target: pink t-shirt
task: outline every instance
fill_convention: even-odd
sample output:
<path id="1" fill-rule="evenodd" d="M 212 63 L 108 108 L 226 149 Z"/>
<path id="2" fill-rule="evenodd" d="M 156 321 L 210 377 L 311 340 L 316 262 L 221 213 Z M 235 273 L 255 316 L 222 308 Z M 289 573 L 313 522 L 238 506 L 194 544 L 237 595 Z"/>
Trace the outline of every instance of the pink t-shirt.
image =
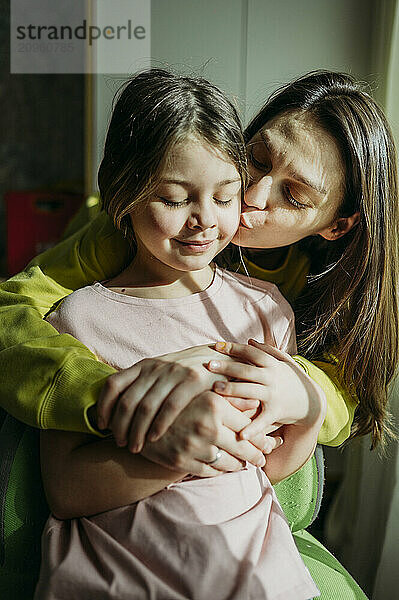
<path id="1" fill-rule="evenodd" d="M 167 300 L 134 297 L 112 291 L 99 283 L 78 290 L 66 298 L 47 319 L 59 332 L 71 334 L 85 344 L 101 360 L 118 369 L 127 368 L 139 360 L 181 350 L 194 345 L 207 344 L 221 340 L 245 343 L 252 337 L 261 342 L 266 341 L 291 354 L 296 352 L 293 310 L 274 284 L 258 280 L 216 268 L 213 281 L 205 291 L 185 297 Z"/>
<path id="2" fill-rule="evenodd" d="M 137 503 L 92 517 L 63 521 L 50 517 L 43 535 L 43 561 L 35 600 L 54 600 L 59 598 L 161 600 L 305 600 L 320 595 L 297 550 L 288 525 L 273 488 L 262 470 L 248 464 L 239 472 L 222 474 L 213 478 L 190 478 L 171 485 L 160 492 Z M 274 285 L 216 269 L 214 280 L 207 290 L 187 297 L 169 300 L 137 298 L 116 293 L 97 283 L 77 291 L 67 298 L 48 319 L 60 332 L 70 333 L 82 341 L 102 360 L 118 368 L 125 368 L 144 357 L 154 356 L 192 346 L 223 340 L 245 343 L 249 337 L 272 343 L 284 351 L 295 352 L 294 316 L 289 305 Z"/>

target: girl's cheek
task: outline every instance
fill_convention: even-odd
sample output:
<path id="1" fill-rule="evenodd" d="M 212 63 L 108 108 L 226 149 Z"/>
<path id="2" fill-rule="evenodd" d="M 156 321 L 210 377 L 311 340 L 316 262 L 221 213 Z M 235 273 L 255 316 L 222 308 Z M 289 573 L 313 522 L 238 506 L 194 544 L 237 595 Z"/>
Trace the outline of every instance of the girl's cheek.
<path id="1" fill-rule="evenodd" d="M 236 232 L 238 228 L 239 224 L 240 212 L 236 210 L 236 212 L 225 217 L 225 219 L 222 218 L 221 222 L 222 226 L 220 227 L 224 232 L 226 236 L 233 237 Z"/>
<path id="2" fill-rule="evenodd" d="M 162 214 L 152 214 L 152 228 L 160 234 L 168 236 L 170 233 L 175 234 L 182 228 L 184 219 L 180 218 L 176 215 L 163 212 Z M 170 208 L 170 213 L 173 211 Z"/>

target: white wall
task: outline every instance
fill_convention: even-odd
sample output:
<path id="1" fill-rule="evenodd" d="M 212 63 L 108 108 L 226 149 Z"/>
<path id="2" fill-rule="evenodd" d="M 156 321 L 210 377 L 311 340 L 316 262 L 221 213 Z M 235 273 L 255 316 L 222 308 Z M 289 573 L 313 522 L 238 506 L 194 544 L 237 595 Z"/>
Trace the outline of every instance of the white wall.
<path id="1" fill-rule="evenodd" d="M 372 0 L 248 0 L 248 46 L 246 72 L 247 117 L 259 109 L 267 95 L 277 87 L 297 76 L 312 70 L 322 68 L 349 72 L 360 78 L 367 78 L 370 73 L 371 56 Z"/>
<path id="2" fill-rule="evenodd" d="M 244 120 L 248 119 L 262 104 L 268 94 L 279 85 L 310 70 L 321 68 L 349 71 L 359 78 L 374 79 L 371 70 L 371 37 L 374 0 L 151 0 L 151 59 L 153 65 L 163 66 L 167 65 L 188 72 L 193 68 L 240 101 Z M 93 185 L 102 150 L 103 141 L 109 117 L 112 97 L 121 79 L 117 76 L 97 75 L 94 79 L 94 94 L 93 153 L 89 188 Z M 148 68 L 150 59 L 141 65 Z"/>

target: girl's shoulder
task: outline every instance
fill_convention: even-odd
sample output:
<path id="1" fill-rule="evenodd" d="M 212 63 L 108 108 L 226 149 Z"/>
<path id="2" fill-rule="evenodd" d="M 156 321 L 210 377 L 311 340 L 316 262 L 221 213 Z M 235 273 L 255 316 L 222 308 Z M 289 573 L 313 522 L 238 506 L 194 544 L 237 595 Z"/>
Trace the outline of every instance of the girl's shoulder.
<path id="1" fill-rule="evenodd" d="M 252 304 L 265 302 L 266 299 L 275 306 L 275 308 L 290 320 L 293 319 L 293 314 L 292 307 L 283 295 L 276 284 L 239 273 L 229 271 L 218 267 L 220 273 L 223 280 L 224 284 L 243 296 L 245 296 L 245 299 Z"/>
<path id="2" fill-rule="evenodd" d="M 95 291 L 96 284 L 92 284 L 79 289 L 66 296 L 55 306 L 53 311 L 46 316 L 46 320 L 54 326 L 59 332 L 66 331 L 71 324 L 86 318 L 89 315 L 97 314 L 94 308 L 98 302 L 97 295 Z"/>
<path id="3" fill-rule="evenodd" d="M 269 281 L 262 280 L 256 277 L 238 272 L 229 271 L 228 269 L 217 267 L 224 281 L 229 285 L 235 286 L 243 290 L 247 290 L 254 293 L 259 292 L 264 295 L 269 293 L 272 294 L 277 290 L 279 294 L 277 286 Z"/>
<path id="4" fill-rule="evenodd" d="M 232 265 L 233 271 L 245 274 L 254 279 L 274 283 L 290 303 L 294 303 L 298 297 L 303 291 L 307 284 L 307 278 L 310 268 L 310 258 L 306 248 L 302 247 L 301 242 L 290 246 L 285 258 L 282 263 L 277 268 L 271 269 L 267 269 L 258 265 L 247 256 L 242 256 L 241 260 L 234 262 Z"/>

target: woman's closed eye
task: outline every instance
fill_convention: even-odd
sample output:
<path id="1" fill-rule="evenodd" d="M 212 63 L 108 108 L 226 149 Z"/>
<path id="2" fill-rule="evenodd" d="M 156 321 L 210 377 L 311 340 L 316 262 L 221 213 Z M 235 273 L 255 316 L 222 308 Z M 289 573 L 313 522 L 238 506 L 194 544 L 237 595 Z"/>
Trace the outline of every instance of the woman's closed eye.
<path id="1" fill-rule="evenodd" d="M 270 155 L 263 142 L 251 146 L 249 153 L 249 161 L 257 170 L 262 172 L 265 175 L 269 174 L 272 170 L 273 166 Z M 304 209 L 309 208 L 309 205 L 300 201 L 294 197 L 288 184 L 283 184 L 283 195 L 285 200 L 290 203 L 290 205 L 298 209 Z"/>
<path id="2" fill-rule="evenodd" d="M 283 188 L 283 193 L 286 200 L 293 206 L 299 209 L 304 209 L 309 208 L 309 205 L 298 201 L 292 194 L 290 189 L 288 185 L 284 185 Z"/>

